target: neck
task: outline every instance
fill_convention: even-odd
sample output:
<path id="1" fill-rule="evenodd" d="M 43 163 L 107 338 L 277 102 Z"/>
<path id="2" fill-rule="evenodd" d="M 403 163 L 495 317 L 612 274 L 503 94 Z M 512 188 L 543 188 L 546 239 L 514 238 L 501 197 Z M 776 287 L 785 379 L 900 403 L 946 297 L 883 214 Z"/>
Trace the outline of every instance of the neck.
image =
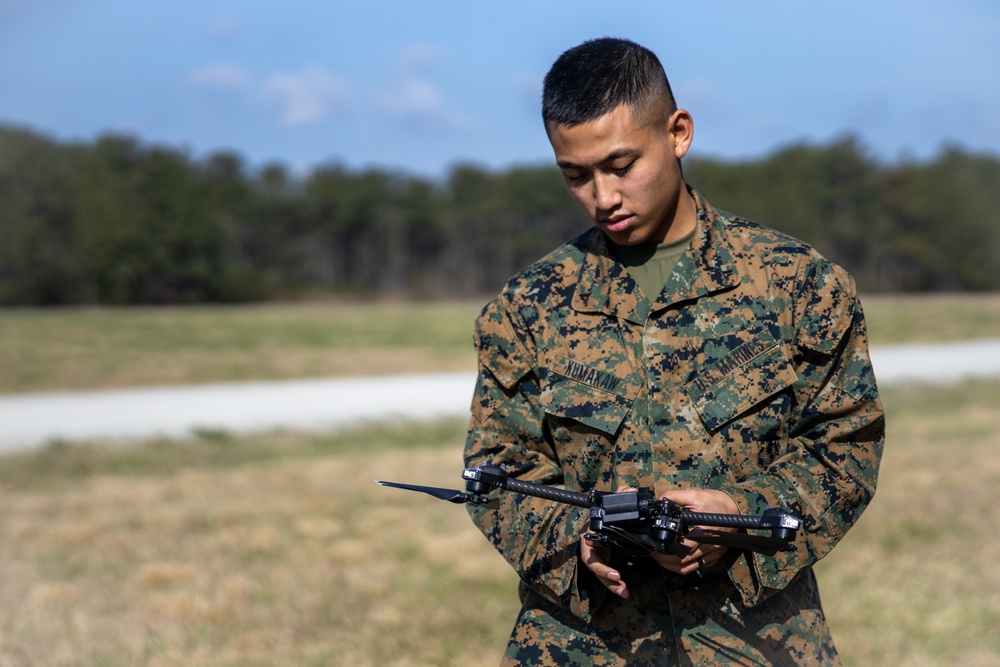
<path id="1" fill-rule="evenodd" d="M 694 200 L 687 188 L 683 187 L 678 198 L 677 204 L 673 211 L 663 237 L 656 239 L 656 244 L 670 244 L 678 241 L 687 236 L 696 226 L 697 218 L 697 208 Z"/>

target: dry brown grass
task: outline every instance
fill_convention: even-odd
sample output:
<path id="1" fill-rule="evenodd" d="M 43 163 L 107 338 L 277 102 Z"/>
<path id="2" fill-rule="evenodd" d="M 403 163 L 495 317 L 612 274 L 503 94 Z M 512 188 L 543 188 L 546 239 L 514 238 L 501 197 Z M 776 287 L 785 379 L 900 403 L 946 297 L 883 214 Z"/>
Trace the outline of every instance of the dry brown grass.
<path id="1" fill-rule="evenodd" d="M 888 439 L 875 500 L 862 519 L 818 569 L 826 609 L 847 665 L 942 665 L 993 666 L 1000 660 L 1000 522 L 995 514 L 1000 477 L 1000 381 L 940 386 L 895 387 L 884 393 L 888 419 Z"/>
<path id="2" fill-rule="evenodd" d="M 123 475 L 103 473 L 99 464 L 82 477 L 43 481 L 46 491 L 6 486 L 0 493 L 0 562 L 5 563 L 0 592 L 0 665 L 473 665 L 493 664 L 516 611 L 513 575 L 474 529 L 462 508 L 375 485 L 372 479 L 384 477 L 455 486 L 460 465 L 461 425 L 452 425 L 453 441 L 442 446 L 415 441 L 415 449 L 365 456 L 365 448 L 325 457 L 303 454 L 296 435 L 281 436 L 289 457 L 242 465 L 236 460 L 217 468 L 194 465 L 163 474 L 155 470 L 155 451 L 148 471 Z"/>

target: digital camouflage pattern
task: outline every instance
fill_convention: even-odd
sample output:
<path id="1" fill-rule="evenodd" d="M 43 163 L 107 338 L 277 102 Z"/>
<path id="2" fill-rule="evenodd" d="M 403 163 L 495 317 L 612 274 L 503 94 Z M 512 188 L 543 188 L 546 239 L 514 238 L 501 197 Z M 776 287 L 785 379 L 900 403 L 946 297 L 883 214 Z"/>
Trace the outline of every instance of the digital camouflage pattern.
<path id="1" fill-rule="evenodd" d="M 652 563 L 616 564 L 632 595 L 626 601 L 606 592 L 578 558 L 578 537 L 587 528 L 588 511 L 502 491 L 500 510 L 469 507 L 476 524 L 520 575 L 522 605 L 503 664 L 558 665 L 840 664 L 825 622 L 811 566 L 835 546 L 874 496 L 884 436 L 883 414 L 868 354 L 865 323 L 852 278 L 799 240 L 715 210 L 694 191 L 699 223 L 693 240 L 661 294 L 650 303 L 610 253 L 604 235 L 595 227 L 511 279 L 477 319 L 476 338 L 480 367 L 465 455 L 465 465 L 504 464 L 512 477 L 580 491 L 614 490 L 621 485 L 653 488 L 658 495 L 672 488 L 711 488 L 728 492 L 744 514 L 760 514 L 768 505 L 789 509 L 805 520 L 793 550 L 772 557 L 729 550 L 722 571 L 701 577 L 676 575 Z"/>

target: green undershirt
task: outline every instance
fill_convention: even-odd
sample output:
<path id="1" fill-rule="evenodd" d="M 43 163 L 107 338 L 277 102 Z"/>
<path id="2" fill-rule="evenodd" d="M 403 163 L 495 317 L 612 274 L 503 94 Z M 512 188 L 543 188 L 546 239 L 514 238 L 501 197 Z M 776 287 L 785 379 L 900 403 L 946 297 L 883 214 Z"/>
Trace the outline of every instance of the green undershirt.
<path id="1" fill-rule="evenodd" d="M 626 269 L 651 304 L 656 300 L 681 257 L 688 247 L 694 234 L 694 228 L 686 236 L 672 243 L 653 245 L 622 246 L 609 241 L 612 250 L 618 260 Z"/>

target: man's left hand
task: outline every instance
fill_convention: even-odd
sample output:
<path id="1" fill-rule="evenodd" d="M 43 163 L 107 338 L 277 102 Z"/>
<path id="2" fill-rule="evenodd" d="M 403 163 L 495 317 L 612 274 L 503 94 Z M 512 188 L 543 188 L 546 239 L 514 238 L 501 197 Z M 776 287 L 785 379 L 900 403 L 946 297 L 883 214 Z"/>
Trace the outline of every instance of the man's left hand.
<path id="1" fill-rule="evenodd" d="M 693 548 L 691 552 L 683 558 L 670 554 L 652 552 L 651 555 L 658 564 L 669 571 L 688 576 L 701 570 L 710 570 L 720 562 L 728 548 L 716 545 L 704 544 L 685 539 L 683 543 Z M 739 508 L 731 497 L 722 491 L 707 489 L 670 490 L 661 496 L 691 511 L 705 513 L 740 514 Z M 735 529 L 711 527 L 712 531 L 735 531 Z M 698 534 L 699 528 L 694 527 L 690 533 Z"/>

